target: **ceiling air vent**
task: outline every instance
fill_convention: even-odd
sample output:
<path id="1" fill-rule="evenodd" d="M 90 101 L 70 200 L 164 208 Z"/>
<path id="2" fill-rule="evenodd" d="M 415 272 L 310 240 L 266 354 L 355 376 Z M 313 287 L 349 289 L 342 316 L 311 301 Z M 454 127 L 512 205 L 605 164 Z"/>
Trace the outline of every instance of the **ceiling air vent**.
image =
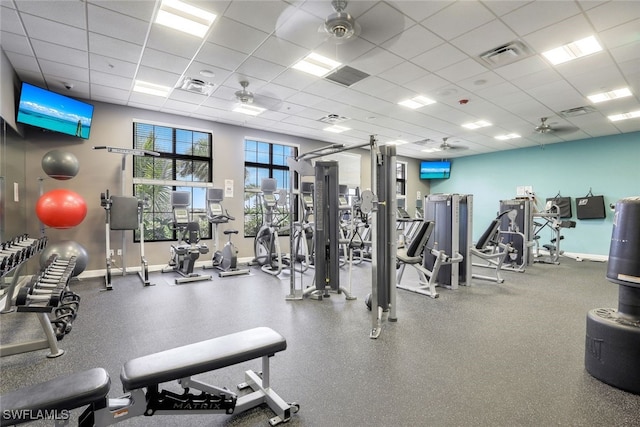
<path id="1" fill-rule="evenodd" d="M 360 81 L 369 76 L 370 75 L 361 71 L 348 66 L 344 66 L 325 76 L 326 79 L 333 81 L 340 84 L 348 87 Z"/>
<path id="2" fill-rule="evenodd" d="M 479 57 L 483 62 L 493 68 L 498 67 L 512 63 L 522 59 L 530 55 L 529 49 L 520 41 L 514 41 L 490 50 L 481 54 Z"/>
<path id="3" fill-rule="evenodd" d="M 573 117 L 580 116 L 591 113 L 596 111 L 595 107 L 589 106 L 581 106 L 583 107 L 578 107 L 565 110 L 559 112 L 559 116 L 560 115 L 564 117 Z"/>
<path id="4" fill-rule="evenodd" d="M 335 114 L 330 114 L 328 115 L 323 117 L 318 120 L 322 122 L 333 125 L 336 124 L 349 120 L 349 118 Z"/>
<path id="5" fill-rule="evenodd" d="M 212 93 L 215 86 L 213 83 L 198 79 L 187 77 L 185 77 L 182 83 L 178 88 L 189 92 L 205 95 L 209 95 Z"/>

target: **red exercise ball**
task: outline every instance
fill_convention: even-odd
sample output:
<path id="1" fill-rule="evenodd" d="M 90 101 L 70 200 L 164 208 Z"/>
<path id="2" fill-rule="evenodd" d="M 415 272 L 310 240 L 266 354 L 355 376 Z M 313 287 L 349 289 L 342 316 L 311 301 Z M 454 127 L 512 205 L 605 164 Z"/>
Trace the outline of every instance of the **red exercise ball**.
<path id="1" fill-rule="evenodd" d="M 56 189 L 43 194 L 38 200 L 36 206 L 36 213 L 41 222 L 50 227 L 62 229 L 74 227 L 82 222 L 86 215 L 87 211 L 87 207 L 84 199 L 78 194 L 72 191 L 64 189 Z"/>

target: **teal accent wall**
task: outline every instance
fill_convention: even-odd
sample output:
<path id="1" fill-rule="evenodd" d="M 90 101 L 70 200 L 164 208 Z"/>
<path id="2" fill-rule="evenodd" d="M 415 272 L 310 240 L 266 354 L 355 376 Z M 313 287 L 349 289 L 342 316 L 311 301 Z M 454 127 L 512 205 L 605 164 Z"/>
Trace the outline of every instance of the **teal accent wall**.
<path id="1" fill-rule="evenodd" d="M 431 193 L 473 194 L 473 232 L 474 240 L 478 238 L 497 214 L 500 200 L 515 198 L 517 186 L 531 186 L 542 207 L 546 198 L 553 197 L 559 192 L 563 196 L 572 198 L 572 219 L 577 223 L 575 228 L 561 230 L 564 237 L 560 249 L 571 253 L 601 255 L 608 256 L 613 222 L 613 212 L 607 207 L 624 197 L 640 196 L 640 132 L 593 138 L 543 146 L 524 148 L 452 159 L 451 179 L 431 181 Z M 607 217 L 603 219 L 580 220 L 576 218 L 575 198 L 585 196 L 591 188 L 594 195 L 604 195 Z M 552 232 L 543 229 L 540 243 L 548 243 Z"/>

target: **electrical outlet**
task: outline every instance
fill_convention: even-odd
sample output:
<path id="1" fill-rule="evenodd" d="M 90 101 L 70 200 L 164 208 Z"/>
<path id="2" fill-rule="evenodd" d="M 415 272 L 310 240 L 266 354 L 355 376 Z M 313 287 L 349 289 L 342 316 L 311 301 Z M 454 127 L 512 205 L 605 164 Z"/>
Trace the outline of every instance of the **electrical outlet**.
<path id="1" fill-rule="evenodd" d="M 111 248 L 109 256 L 110 255 L 112 258 L 114 255 L 114 249 L 113 251 Z"/>
<path id="2" fill-rule="evenodd" d="M 118 249 L 117 251 L 117 255 L 120 256 L 122 256 L 122 249 Z"/>

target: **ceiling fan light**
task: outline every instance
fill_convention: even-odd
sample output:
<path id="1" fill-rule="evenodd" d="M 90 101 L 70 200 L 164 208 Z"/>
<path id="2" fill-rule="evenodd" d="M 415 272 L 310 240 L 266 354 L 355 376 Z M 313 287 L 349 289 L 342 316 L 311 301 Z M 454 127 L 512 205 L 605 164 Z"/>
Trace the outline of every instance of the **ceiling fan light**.
<path id="1" fill-rule="evenodd" d="M 330 15 L 325 21 L 324 27 L 326 32 L 338 39 L 347 39 L 352 37 L 355 35 L 356 31 L 355 21 L 351 15 L 345 12 L 337 12 Z"/>

